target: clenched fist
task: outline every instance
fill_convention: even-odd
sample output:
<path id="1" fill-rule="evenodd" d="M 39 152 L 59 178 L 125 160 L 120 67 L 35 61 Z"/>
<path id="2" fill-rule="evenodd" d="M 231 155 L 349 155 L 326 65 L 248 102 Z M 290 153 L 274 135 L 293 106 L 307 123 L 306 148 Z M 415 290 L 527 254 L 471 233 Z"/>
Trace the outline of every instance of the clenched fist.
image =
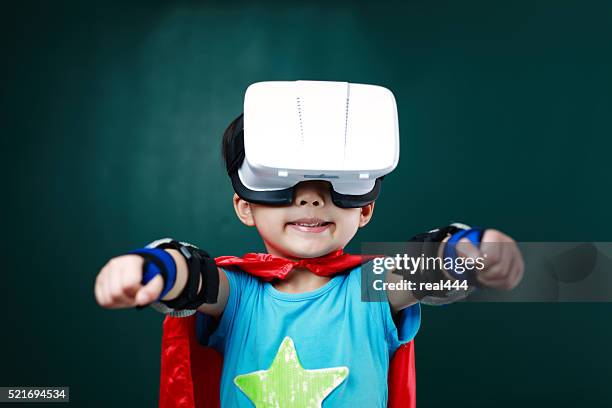
<path id="1" fill-rule="evenodd" d="M 163 289 L 164 282 L 161 275 L 157 275 L 150 281 L 146 285 L 142 285 L 144 259 L 140 255 L 130 254 L 116 257 L 109 260 L 101 269 L 96 279 L 94 289 L 96 300 L 100 306 L 107 308 L 125 308 L 134 307 L 138 305 L 145 305 L 157 300 Z"/>
<path id="2" fill-rule="evenodd" d="M 510 290 L 517 286 L 521 280 L 524 272 L 524 263 L 522 255 L 515 241 L 507 235 L 495 229 L 487 229 L 484 233 L 479 248 L 475 246 L 466 238 L 462 238 L 456 248 L 458 256 L 476 259 L 480 256 L 483 260 L 484 267 L 476 272 L 476 278 L 482 285 L 497 289 Z"/>

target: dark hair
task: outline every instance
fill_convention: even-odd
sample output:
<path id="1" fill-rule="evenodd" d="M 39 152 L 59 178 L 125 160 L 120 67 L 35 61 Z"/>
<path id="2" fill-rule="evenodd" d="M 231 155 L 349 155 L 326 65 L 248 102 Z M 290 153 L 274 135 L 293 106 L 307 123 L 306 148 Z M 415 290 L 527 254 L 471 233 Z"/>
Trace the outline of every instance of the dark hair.
<path id="1" fill-rule="evenodd" d="M 222 140 L 222 157 L 225 163 L 226 169 L 228 174 L 232 173 L 235 170 L 241 165 L 244 158 L 244 147 L 243 124 L 243 114 L 241 113 L 238 117 L 233 120 L 224 132 Z"/>

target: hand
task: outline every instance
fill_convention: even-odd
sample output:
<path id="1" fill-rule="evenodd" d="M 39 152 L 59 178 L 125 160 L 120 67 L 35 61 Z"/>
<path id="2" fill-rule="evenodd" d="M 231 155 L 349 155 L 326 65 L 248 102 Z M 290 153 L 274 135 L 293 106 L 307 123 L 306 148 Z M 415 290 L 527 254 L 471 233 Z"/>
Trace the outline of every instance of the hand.
<path id="1" fill-rule="evenodd" d="M 140 255 L 131 254 L 116 257 L 109 260 L 100 271 L 96 279 L 94 291 L 97 303 L 101 306 L 107 308 L 123 308 L 134 307 L 138 305 L 146 305 L 158 299 L 163 289 L 163 279 L 161 275 L 156 276 L 144 286 L 141 283 L 143 275 L 143 268 L 144 260 Z"/>
<path id="2" fill-rule="evenodd" d="M 480 269 L 476 269 L 476 278 L 482 285 L 496 289 L 511 290 L 519 284 L 523 276 L 524 270 L 524 263 L 522 255 L 516 243 L 512 238 L 497 230 L 491 229 L 485 230 L 479 249 L 466 238 L 462 238 L 456 248 L 458 256 L 474 258 L 482 256 L 483 260 L 484 268 Z"/>

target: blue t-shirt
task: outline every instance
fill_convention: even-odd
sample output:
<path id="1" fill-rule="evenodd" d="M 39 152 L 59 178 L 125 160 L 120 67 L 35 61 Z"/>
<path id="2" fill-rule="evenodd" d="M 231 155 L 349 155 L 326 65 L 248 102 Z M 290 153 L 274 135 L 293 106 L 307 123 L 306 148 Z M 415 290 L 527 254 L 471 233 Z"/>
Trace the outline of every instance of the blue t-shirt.
<path id="1" fill-rule="evenodd" d="M 385 295 L 385 301 L 365 302 L 361 301 L 361 265 L 351 270 L 333 277 L 323 286 L 313 291 L 294 294 L 279 291 L 271 284 L 235 268 L 224 268 L 229 284 L 229 299 L 217 327 L 208 339 L 208 345 L 218 350 L 224 356 L 220 393 L 222 407 L 255 407 L 253 400 L 268 401 L 257 406 L 273 406 L 272 401 L 281 401 L 280 406 L 319 406 L 317 399 L 322 401 L 321 408 L 342 407 L 387 407 L 387 378 L 390 358 L 398 347 L 414 337 L 420 324 L 420 307 L 418 303 L 402 311 L 402 326 L 399 333 Z M 305 396 L 312 401 L 308 404 L 294 402 Z"/>

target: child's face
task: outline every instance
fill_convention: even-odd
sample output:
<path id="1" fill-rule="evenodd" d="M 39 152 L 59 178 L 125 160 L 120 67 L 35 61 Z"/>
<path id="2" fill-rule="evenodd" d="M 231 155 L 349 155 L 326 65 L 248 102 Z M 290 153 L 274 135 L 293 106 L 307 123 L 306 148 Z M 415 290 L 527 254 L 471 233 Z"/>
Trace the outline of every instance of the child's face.
<path id="1" fill-rule="evenodd" d="M 269 253 L 287 258 L 308 258 L 321 256 L 345 247 L 355 234 L 359 228 L 365 226 L 373 215 L 374 202 L 362 208 L 342 208 L 335 206 L 331 199 L 329 182 L 318 180 L 300 182 L 295 188 L 294 199 L 292 204 L 284 206 L 270 206 L 251 203 L 244 201 L 234 194 L 234 205 L 238 218 L 246 225 L 256 227 Z"/>

